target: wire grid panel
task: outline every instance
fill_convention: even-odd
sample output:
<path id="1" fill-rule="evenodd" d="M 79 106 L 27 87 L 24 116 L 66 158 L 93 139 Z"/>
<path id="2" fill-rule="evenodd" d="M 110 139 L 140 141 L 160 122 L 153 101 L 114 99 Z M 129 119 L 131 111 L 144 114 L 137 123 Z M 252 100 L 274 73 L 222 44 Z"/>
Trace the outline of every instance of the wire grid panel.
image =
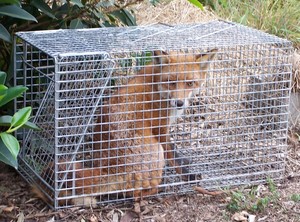
<path id="1" fill-rule="evenodd" d="M 265 182 L 268 177 L 276 180 L 283 178 L 286 152 L 286 138 L 291 69 L 290 59 L 292 47 L 290 42 L 237 24 L 218 21 L 203 24 L 171 26 L 158 25 L 141 27 L 66 30 L 17 33 L 15 43 L 15 83 L 26 85 L 29 89 L 24 96 L 16 101 L 16 107 L 33 106 L 33 122 L 40 127 L 41 131 L 24 130 L 17 135 L 23 146 L 19 157 L 20 173 L 29 181 L 42 190 L 56 209 L 71 206 L 92 205 L 159 195 L 191 192 L 196 184 L 209 189 Z"/>

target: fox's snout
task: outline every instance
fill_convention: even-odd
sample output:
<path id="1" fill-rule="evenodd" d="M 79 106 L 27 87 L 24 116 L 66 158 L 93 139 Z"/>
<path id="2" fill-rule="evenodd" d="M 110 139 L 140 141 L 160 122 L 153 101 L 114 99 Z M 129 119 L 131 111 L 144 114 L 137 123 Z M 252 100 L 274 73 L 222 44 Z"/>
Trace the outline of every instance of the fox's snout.
<path id="1" fill-rule="evenodd" d="M 184 108 L 187 106 L 188 106 L 188 101 L 179 99 L 171 99 L 170 101 L 170 105 L 175 108 L 179 109 Z"/>

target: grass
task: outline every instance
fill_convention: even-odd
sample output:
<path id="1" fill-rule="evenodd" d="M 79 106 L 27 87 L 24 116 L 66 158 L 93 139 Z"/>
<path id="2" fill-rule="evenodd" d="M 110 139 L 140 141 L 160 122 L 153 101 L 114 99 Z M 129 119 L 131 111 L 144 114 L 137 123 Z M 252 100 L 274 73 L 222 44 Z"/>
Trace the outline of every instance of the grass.
<path id="1" fill-rule="evenodd" d="M 206 5 L 210 5 L 211 7 L 220 17 L 262 30 L 280 37 L 286 38 L 293 42 L 296 48 L 300 48 L 300 0 L 263 0 L 265 1 L 257 0 L 247 0 L 243 1 L 237 0 L 206 0 Z"/>
<path id="2" fill-rule="evenodd" d="M 291 200 L 295 202 L 300 202 L 300 194 L 294 194 L 291 196 Z"/>
<path id="3" fill-rule="evenodd" d="M 279 199 L 279 194 L 275 184 L 271 179 L 267 179 L 267 186 L 268 190 L 266 191 L 261 191 L 261 186 L 255 186 L 250 189 L 251 190 L 246 192 L 244 191 L 232 191 L 231 193 L 230 202 L 227 204 L 226 209 L 233 213 L 244 210 L 254 213 L 258 212 L 262 212 L 271 204 L 276 204 Z M 293 196 L 291 198 L 297 199 L 299 197 Z"/>

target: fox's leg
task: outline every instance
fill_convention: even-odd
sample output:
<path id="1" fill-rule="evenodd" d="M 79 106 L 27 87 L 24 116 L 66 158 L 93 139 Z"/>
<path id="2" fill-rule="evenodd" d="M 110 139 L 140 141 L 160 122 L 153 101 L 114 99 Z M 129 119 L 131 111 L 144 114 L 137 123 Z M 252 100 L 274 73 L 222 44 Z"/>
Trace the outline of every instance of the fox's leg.
<path id="1" fill-rule="evenodd" d="M 143 154 L 144 157 L 141 159 L 140 166 L 138 166 L 133 174 L 134 183 L 134 187 L 135 191 L 134 191 L 133 195 L 136 200 L 142 199 L 144 196 L 148 196 L 153 195 L 158 193 L 158 187 L 162 180 L 163 170 L 165 164 L 164 155 L 164 151 L 162 145 L 158 142 L 157 138 L 147 138 L 143 139 L 145 145 L 142 150 L 146 153 Z M 148 161 L 145 163 L 142 159 Z"/>

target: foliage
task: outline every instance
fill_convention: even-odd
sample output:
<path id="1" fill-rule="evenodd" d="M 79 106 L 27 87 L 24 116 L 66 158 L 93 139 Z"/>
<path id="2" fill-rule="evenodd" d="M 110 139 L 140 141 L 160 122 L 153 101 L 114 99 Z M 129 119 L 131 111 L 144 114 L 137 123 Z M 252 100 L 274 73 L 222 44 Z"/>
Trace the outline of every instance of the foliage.
<path id="1" fill-rule="evenodd" d="M 244 1 L 234 0 L 201 0 L 202 4 L 208 5 L 221 17 L 230 20 L 246 25 L 256 28 L 281 37 L 286 38 L 294 42 L 295 47 L 300 48 L 300 0 L 264 0 L 266 1 L 256 0 L 251 1 L 249 0 Z"/>
<path id="2" fill-rule="evenodd" d="M 197 0 L 188 0 L 189 2 L 197 7 L 202 10 L 203 10 L 203 6 L 201 2 Z"/>
<path id="3" fill-rule="evenodd" d="M 124 8 L 143 0 L 116 1 L 112 0 L 103 1 L 99 0 L 62 0 L 2 0 L 0 3 L 0 70 L 5 70 L 8 74 L 0 72 L 0 105 L 1 109 L 0 114 L 0 161 L 17 168 L 17 158 L 20 148 L 18 141 L 12 134 L 21 127 L 26 127 L 32 129 L 39 129 L 32 123 L 28 122 L 32 109 L 31 107 L 26 107 L 20 110 L 11 116 L 6 114 L 10 113 L 13 114 L 11 101 L 27 90 L 25 86 L 6 87 L 12 84 L 13 50 L 12 46 L 14 33 L 20 31 L 27 31 L 53 29 L 66 29 L 89 28 L 115 26 L 129 26 L 136 25 L 136 21 L 132 11 Z"/>
<path id="4" fill-rule="evenodd" d="M 34 123 L 28 122 L 31 112 L 31 107 L 25 107 L 16 112 L 13 116 L 5 115 L 0 115 L 0 161 L 17 168 L 18 164 L 17 163 L 17 156 L 19 152 L 20 148 L 18 140 L 11 134 L 21 127 L 26 127 L 26 128 L 38 130 L 39 129 Z M 8 88 L 8 87 L 4 85 L 6 77 L 7 76 L 5 72 L 0 72 L 0 107 L 2 107 L 9 102 L 18 97 L 22 95 L 28 88 L 21 86 L 17 86 Z"/>
<path id="5" fill-rule="evenodd" d="M 115 26 L 129 26 L 136 25 L 136 21 L 133 12 L 124 8 L 143 0 L 116 1 L 112 0 L 103 1 L 99 0 L 88 1 L 86 0 L 25 0 L 20 2 L 19 0 L 3 0 L 0 4 L 0 70 L 8 71 L 8 82 L 12 78 L 11 74 L 12 70 L 10 61 L 12 61 L 12 37 L 15 32 L 22 31 L 26 31 L 52 29 L 64 29 L 68 28 L 72 29 L 83 28 L 89 28 Z"/>
<path id="6" fill-rule="evenodd" d="M 291 196 L 291 200 L 295 202 L 300 202 L 300 194 L 294 194 Z"/>
<path id="7" fill-rule="evenodd" d="M 268 192 L 262 194 L 260 190 L 262 186 L 256 186 L 252 188 L 249 192 L 233 191 L 231 193 L 231 197 L 230 201 L 227 206 L 227 209 L 231 212 L 236 212 L 244 210 L 252 212 L 261 212 L 265 210 L 271 203 L 276 203 L 279 198 L 279 194 L 276 187 L 274 183 L 271 179 L 268 178 L 267 181 Z"/>

